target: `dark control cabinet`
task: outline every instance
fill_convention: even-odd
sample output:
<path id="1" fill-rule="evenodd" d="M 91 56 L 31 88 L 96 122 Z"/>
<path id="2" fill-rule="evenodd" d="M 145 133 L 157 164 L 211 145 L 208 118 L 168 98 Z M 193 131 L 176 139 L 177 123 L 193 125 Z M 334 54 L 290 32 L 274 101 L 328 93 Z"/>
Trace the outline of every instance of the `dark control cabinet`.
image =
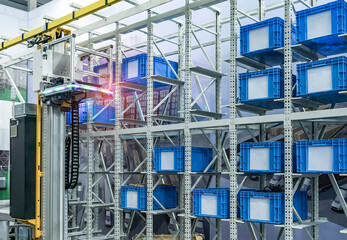
<path id="1" fill-rule="evenodd" d="M 10 120 L 10 196 L 10 213 L 11 217 L 21 219 L 35 219 L 35 181 L 36 173 L 35 169 L 36 163 L 36 116 L 27 115 L 27 116 L 18 117 L 14 120 Z"/>

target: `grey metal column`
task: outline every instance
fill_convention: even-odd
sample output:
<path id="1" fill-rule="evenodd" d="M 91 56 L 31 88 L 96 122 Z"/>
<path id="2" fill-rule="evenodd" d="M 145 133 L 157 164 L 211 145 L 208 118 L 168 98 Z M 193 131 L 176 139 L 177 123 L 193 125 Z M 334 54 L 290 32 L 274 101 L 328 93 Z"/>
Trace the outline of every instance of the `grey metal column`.
<path id="1" fill-rule="evenodd" d="M 147 130 L 146 134 L 147 140 L 147 170 L 146 168 L 147 174 L 147 205 L 146 220 L 147 224 L 146 231 L 146 235 L 148 240 L 153 240 L 153 217 L 152 213 L 153 207 L 153 178 L 152 171 L 153 165 L 152 167 L 153 157 L 153 139 L 151 129 L 153 125 L 153 121 L 152 117 L 153 111 L 153 81 L 152 77 L 153 71 L 153 25 L 151 21 L 151 16 L 152 14 L 150 10 L 148 11 L 147 34 Z"/>
<path id="2" fill-rule="evenodd" d="M 312 199 L 311 197 L 312 203 L 312 221 L 316 223 L 319 219 L 319 175 L 316 175 L 311 178 L 312 194 Z M 318 140 L 319 136 L 318 129 L 318 123 L 314 122 L 313 124 L 312 122 L 312 140 Z M 319 224 L 316 224 L 312 226 L 312 237 L 314 240 L 318 240 L 319 238 Z"/>
<path id="3" fill-rule="evenodd" d="M 285 184 L 285 240 L 293 240 L 293 231 L 292 227 L 293 219 L 293 190 L 292 167 L 292 151 L 293 133 L 291 117 L 292 109 L 292 99 L 291 101 L 292 93 L 292 52 L 291 48 L 292 42 L 292 22 L 291 18 L 292 14 L 292 0 L 285 0 L 285 35 L 284 58 L 284 70 L 285 76 L 284 89 L 285 93 L 284 102 L 284 131 L 285 153 L 285 172 L 284 176 Z"/>
<path id="4" fill-rule="evenodd" d="M 115 178 L 114 187 L 115 195 L 114 193 L 115 198 L 114 205 L 114 239 L 117 240 L 121 238 L 123 223 L 121 216 L 122 216 L 122 212 L 120 208 L 120 198 L 121 178 L 121 174 L 123 163 L 121 143 L 121 137 L 118 133 L 118 131 L 121 127 L 120 123 L 121 113 L 121 91 L 119 83 L 121 82 L 121 64 L 122 60 L 121 43 L 121 37 L 118 31 L 115 36 L 116 40 L 116 60 L 115 79 L 116 83 L 115 90 L 115 134 L 114 138 L 115 140 Z M 119 30 L 119 24 L 117 21 L 117 30 Z"/>
<path id="5" fill-rule="evenodd" d="M 259 124 L 259 142 L 265 142 L 266 140 L 266 133 L 265 124 Z M 261 233 L 260 239 L 262 240 L 266 240 L 266 224 L 262 223 L 260 223 L 260 235 Z M 266 185 L 267 174 L 265 173 L 260 175 L 260 190 L 263 190 Z"/>
<path id="6" fill-rule="evenodd" d="M 191 73 L 190 69 L 191 65 L 191 21 L 192 16 L 191 11 L 189 8 L 190 0 L 186 0 L 185 18 L 185 125 L 184 129 L 185 145 L 185 171 L 184 175 L 185 203 L 184 205 L 185 209 L 185 219 L 184 236 L 186 240 L 190 240 L 192 232 L 191 221 L 191 184 L 191 133 L 189 128 L 189 124 L 191 120 Z"/>
<path id="7" fill-rule="evenodd" d="M 237 222 L 236 224 L 237 216 L 237 178 L 236 174 L 237 170 L 237 132 L 235 123 L 236 113 L 236 88 L 237 68 L 236 64 L 237 44 L 237 0 L 230 0 L 230 121 L 229 125 L 230 143 L 230 195 L 230 240 L 238 240 L 237 227 Z"/>
<path id="8" fill-rule="evenodd" d="M 65 150 L 65 113 L 60 111 L 60 106 L 48 106 L 43 103 L 42 125 L 43 129 L 42 136 L 42 155 L 43 153 L 42 164 L 43 177 L 42 188 L 42 218 L 43 240 L 58 240 L 67 239 L 65 224 L 65 199 L 66 195 L 64 178 L 65 166 L 64 168 Z"/>
<path id="9" fill-rule="evenodd" d="M 259 9 L 258 7 L 259 15 L 259 21 L 261 21 L 265 20 L 265 0 L 259 0 Z"/>
<path id="10" fill-rule="evenodd" d="M 311 6 L 313 7 L 317 6 L 317 0 L 311 0 Z"/>
<path id="11" fill-rule="evenodd" d="M 216 33 L 215 42 L 216 40 L 215 51 L 216 63 L 215 68 L 216 72 L 221 72 L 221 18 L 221 14 L 218 10 L 216 13 Z M 220 173 L 222 170 L 222 148 L 223 148 L 221 140 L 222 136 L 222 131 L 218 130 L 220 131 L 216 131 L 216 147 L 218 151 L 216 153 L 218 156 L 216 161 L 217 167 L 216 169 L 217 173 Z M 216 84 L 215 93 L 216 113 L 220 113 L 222 112 L 221 107 L 222 102 L 221 91 L 221 78 L 217 78 L 216 80 Z M 216 233 L 216 239 L 222 240 L 221 239 L 222 236 L 221 231 L 221 219 L 216 219 L 216 226 L 218 231 Z M 221 185 L 221 174 L 218 174 L 216 176 L 216 186 L 218 189 Z"/>
<path id="12" fill-rule="evenodd" d="M 181 23 L 178 26 L 178 67 L 178 73 L 180 80 L 183 80 L 184 73 L 183 68 L 184 70 L 184 30 L 185 30 Z M 179 98 L 178 101 L 179 105 L 178 106 L 179 111 L 178 112 L 178 117 L 183 118 L 185 114 L 184 110 L 185 104 L 185 90 L 184 86 L 179 86 L 178 93 Z M 179 208 L 182 209 L 184 208 L 185 200 L 184 196 L 185 192 L 184 177 L 181 173 L 179 176 L 178 174 L 179 182 Z M 185 225 L 185 218 L 182 216 L 180 216 L 179 219 L 180 228 L 180 232 L 179 239 L 182 240 L 184 237 L 184 231 L 183 229 Z M 182 146 L 184 143 L 184 134 L 180 130 L 179 137 L 179 146 Z"/>
<path id="13" fill-rule="evenodd" d="M 87 121 L 88 119 L 87 130 L 88 134 L 87 141 L 88 148 L 87 165 L 87 192 L 86 190 L 87 200 L 86 210 L 87 218 L 86 230 L 87 235 L 86 236 L 88 240 L 93 238 L 93 223 L 92 225 L 93 218 L 92 203 L 93 195 L 92 197 L 93 187 L 93 177 L 92 170 L 93 172 L 94 150 L 94 141 L 93 137 L 89 136 L 91 135 L 93 131 L 91 121 L 92 123 L 93 113 L 92 107 L 93 101 L 89 100 L 85 103 L 87 103 Z"/>
<path id="14" fill-rule="evenodd" d="M 28 5 L 27 8 L 28 6 L 28 11 L 31 11 L 37 8 L 37 0 L 29 0 L 27 1 Z"/>

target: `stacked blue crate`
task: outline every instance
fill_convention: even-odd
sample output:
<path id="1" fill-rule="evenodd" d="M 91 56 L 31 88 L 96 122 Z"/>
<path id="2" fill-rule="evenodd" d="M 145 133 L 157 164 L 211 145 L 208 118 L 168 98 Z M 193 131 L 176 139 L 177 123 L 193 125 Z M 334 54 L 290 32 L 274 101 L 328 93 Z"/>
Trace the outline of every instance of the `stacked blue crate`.
<path id="1" fill-rule="evenodd" d="M 230 188 L 209 188 L 207 189 L 194 189 L 192 195 L 193 193 L 193 205 L 192 207 L 193 211 L 193 215 L 203 217 L 221 218 L 224 219 L 229 218 L 230 214 Z"/>
<path id="2" fill-rule="evenodd" d="M 241 220 L 245 221 L 254 222 L 258 222 L 270 224 L 283 224 L 285 221 L 285 199 L 284 192 L 257 191 L 240 191 L 240 216 Z M 307 219 L 308 217 L 308 208 L 307 191 L 296 191 L 293 198 L 293 204 L 299 215 L 302 220 Z M 298 220 L 294 213 L 293 219 L 294 221 Z"/>
<path id="3" fill-rule="evenodd" d="M 185 165 L 184 161 L 185 157 L 185 146 L 176 146 L 172 147 L 154 147 L 154 170 L 158 172 L 183 172 L 185 169 Z M 209 165 L 213 158 L 213 151 L 211 148 L 207 148 L 191 147 L 191 172 L 203 172 Z M 206 171 L 211 172 L 213 169 L 213 165 Z"/>
<path id="4" fill-rule="evenodd" d="M 332 55 L 346 52 L 347 42 L 338 36 L 347 33 L 347 3 L 343 0 L 339 0 L 312 8 L 305 9 L 296 13 L 296 17 L 298 42 L 305 45 L 314 50 L 326 55 Z"/>
<path id="5" fill-rule="evenodd" d="M 279 52 L 274 50 L 278 48 L 284 47 L 284 20 L 278 17 L 273 18 L 269 19 L 263 21 L 241 27 L 240 31 L 240 35 L 241 55 L 255 60 L 266 64 L 272 66 L 283 64 L 284 59 L 283 54 Z M 292 32 L 293 36 L 292 43 L 296 45 L 296 30 L 294 26 Z"/>
<path id="6" fill-rule="evenodd" d="M 95 73 L 101 73 L 99 72 L 105 69 L 108 69 L 108 64 L 110 63 L 105 63 L 97 66 L 93 66 L 95 67 L 93 68 Z M 98 84 L 105 84 L 101 82 L 100 81 L 99 77 L 93 77 L 93 83 Z M 115 80 L 115 61 L 113 61 L 113 67 L 112 65 L 113 73 L 113 77 L 112 81 L 114 84 Z"/>
<path id="7" fill-rule="evenodd" d="M 145 211 L 147 208 L 147 187 L 143 186 L 121 186 L 121 208 L 126 209 Z M 165 209 L 176 208 L 177 206 L 177 186 L 159 185 L 153 191 L 153 195 L 160 203 Z M 162 210 L 161 206 L 153 199 L 153 210 Z"/>
<path id="8" fill-rule="evenodd" d="M 328 104 L 333 103 L 346 102 L 347 98 L 344 94 L 340 94 L 337 92 L 347 90 L 347 58 L 343 56 L 332 58 L 314 62 L 310 62 L 297 65 L 297 80 L 298 84 L 297 89 L 297 96 L 309 98 L 315 101 Z"/>
<path id="9" fill-rule="evenodd" d="M 300 141 L 296 141 L 296 157 L 294 165 L 294 172 L 303 173 L 315 173 L 321 174 L 325 173 L 329 174 L 334 173 L 338 174 L 347 173 L 347 139 L 331 139 L 327 140 L 322 140 Z"/>
<path id="10" fill-rule="evenodd" d="M 250 142 L 248 143 L 241 143 L 240 146 L 241 150 L 240 151 L 240 171 L 245 172 L 254 172 L 275 173 L 279 173 L 284 171 L 284 142 L 266 142 L 256 143 Z"/>
<path id="11" fill-rule="evenodd" d="M 146 81 L 147 73 L 147 54 L 140 54 L 135 56 L 126 58 L 123 59 L 122 64 L 121 71 L 121 75 L 122 81 L 127 82 L 133 83 L 141 85 L 147 85 L 147 79 Z M 170 78 L 177 79 L 174 73 L 165 60 L 161 58 L 157 57 L 153 57 L 153 75 L 158 75 Z M 172 67 L 177 74 L 178 68 L 178 63 L 173 61 L 169 61 Z M 154 81 L 154 88 L 158 87 L 167 86 L 167 84 L 160 83 Z"/>
<path id="12" fill-rule="evenodd" d="M 102 123 L 113 124 L 115 123 L 114 118 L 115 120 L 115 108 L 113 107 L 108 106 L 105 110 L 94 119 L 93 122 Z M 80 103 L 79 106 L 79 124 L 83 124 L 88 122 L 87 111 L 87 103 Z M 105 106 L 103 105 L 93 104 L 92 107 L 93 116 L 94 116 L 102 110 Z M 67 125 L 71 125 L 71 112 L 66 113 L 66 123 Z"/>
<path id="13" fill-rule="evenodd" d="M 273 68 L 265 70 L 253 72 L 248 72 L 239 74 L 239 103 L 245 103 L 269 109 L 274 109 L 283 108 L 283 102 L 273 100 L 285 97 L 284 96 L 284 71 L 279 68 Z M 296 82 L 296 77 L 293 75 L 292 83 L 294 87 Z M 296 92 L 294 88 L 293 96 L 296 96 Z"/>
<path id="14" fill-rule="evenodd" d="M 193 215 L 197 216 L 202 217 L 223 218 L 221 219 L 229 218 L 230 214 L 230 188 L 208 188 L 206 189 L 193 189 L 193 205 L 192 207 L 193 211 Z M 237 200 L 239 204 L 240 200 L 240 193 L 247 191 L 257 191 L 253 189 L 241 189 L 237 195 Z M 238 205 L 237 210 L 237 217 L 240 217 L 240 208 Z"/>

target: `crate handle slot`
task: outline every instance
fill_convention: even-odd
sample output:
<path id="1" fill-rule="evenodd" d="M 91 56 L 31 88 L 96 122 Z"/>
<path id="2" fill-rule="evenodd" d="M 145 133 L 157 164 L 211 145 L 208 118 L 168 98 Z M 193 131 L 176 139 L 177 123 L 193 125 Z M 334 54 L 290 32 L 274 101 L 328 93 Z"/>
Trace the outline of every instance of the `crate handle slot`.
<path id="1" fill-rule="evenodd" d="M 318 67 L 323 66 L 327 66 L 326 62 L 324 61 L 322 62 L 316 62 L 312 64 L 312 67 Z"/>

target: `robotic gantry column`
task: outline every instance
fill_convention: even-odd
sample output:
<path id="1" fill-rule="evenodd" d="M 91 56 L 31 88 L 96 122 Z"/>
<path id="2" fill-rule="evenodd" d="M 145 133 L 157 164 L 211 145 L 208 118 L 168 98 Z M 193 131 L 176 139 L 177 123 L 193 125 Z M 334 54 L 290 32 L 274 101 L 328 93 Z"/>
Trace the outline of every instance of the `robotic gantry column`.
<path id="1" fill-rule="evenodd" d="M 20 144 L 24 148 L 23 153 L 28 151 L 29 157 L 25 154 L 13 156 L 12 162 L 19 163 L 12 169 L 20 175 L 21 171 L 20 165 L 27 164 L 33 167 L 25 167 L 25 179 L 31 179 L 30 184 L 22 189 L 16 199 L 24 199 L 17 202 L 11 202 L 11 216 L 21 221 L 32 225 L 34 230 L 34 239 L 59 240 L 68 239 L 68 190 L 76 187 L 78 181 L 79 161 L 79 102 L 84 99 L 98 96 L 111 95 L 112 91 L 91 83 L 83 82 L 82 75 L 76 74 L 76 63 L 81 63 L 76 57 L 75 35 L 67 35 L 43 44 L 39 50 L 34 53 L 34 77 L 33 88 L 38 94 L 37 110 L 30 117 L 30 121 L 19 121 L 14 118 L 11 122 L 11 131 L 14 124 L 20 130 L 32 130 L 26 134 L 17 135 L 14 128 L 11 140 L 11 150 L 16 151 L 16 145 Z M 71 112 L 72 123 L 71 132 L 67 134 L 65 116 L 65 112 Z M 109 55 L 78 47 L 78 51 L 90 54 L 96 54 L 102 57 Z M 12 178 L 13 187 L 23 184 L 18 179 Z M 28 146 L 24 144 L 28 138 L 37 145 L 35 150 L 35 145 Z M 29 213 L 23 210 L 28 209 L 28 201 L 32 209 Z M 38 130 L 35 138 L 34 129 Z M 24 109 L 29 105 L 24 103 Z M 25 197 L 30 192 L 30 198 Z M 37 157 L 35 167 L 35 153 Z M 112 79 L 110 78 L 109 87 Z M 24 114 L 25 118 L 29 117 Z M 36 179 L 36 183 L 32 179 Z"/>

